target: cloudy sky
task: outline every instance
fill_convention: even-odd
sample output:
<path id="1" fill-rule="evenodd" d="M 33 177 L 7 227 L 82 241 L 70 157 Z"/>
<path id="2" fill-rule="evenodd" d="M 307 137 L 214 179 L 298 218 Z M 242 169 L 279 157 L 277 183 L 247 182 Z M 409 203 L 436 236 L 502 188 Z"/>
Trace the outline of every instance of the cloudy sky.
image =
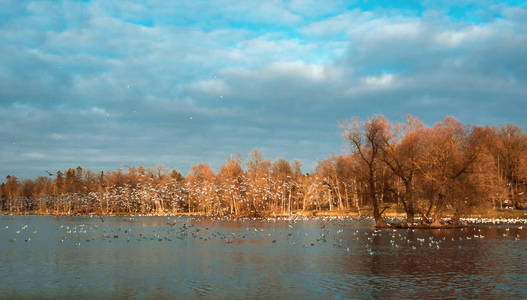
<path id="1" fill-rule="evenodd" d="M 187 172 L 192 165 L 203 161 L 218 169 L 230 154 L 239 153 L 245 158 L 251 149 L 260 148 L 267 158 L 301 159 L 307 172 L 322 158 L 345 151 L 338 122 L 356 116 L 365 118 L 381 112 L 394 122 L 411 113 L 430 125 L 451 114 L 468 124 L 500 124 L 510 122 L 527 128 L 527 6 L 523 1 L 498 2 L 488 1 L 338 1 L 293 0 L 289 1 L 186 0 L 174 1 L 40 1 L 0 0 L 0 174 L 28 178 L 79 165 L 95 170 L 124 168 L 140 164 L 151 167 L 160 164 Z"/>

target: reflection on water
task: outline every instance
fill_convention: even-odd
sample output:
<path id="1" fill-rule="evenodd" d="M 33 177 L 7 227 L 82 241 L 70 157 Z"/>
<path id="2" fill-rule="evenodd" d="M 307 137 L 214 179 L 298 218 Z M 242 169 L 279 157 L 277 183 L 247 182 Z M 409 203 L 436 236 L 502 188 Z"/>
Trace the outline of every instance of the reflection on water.
<path id="1" fill-rule="evenodd" d="M 0 298 L 19 297 L 36 298 L 76 297 L 121 298 L 257 298 L 275 297 L 288 298 L 426 298 L 450 297 L 455 298 L 525 298 L 527 294 L 527 268 L 525 263 L 527 254 L 527 229 L 512 225 L 481 225 L 459 230 L 374 230 L 372 221 L 355 219 L 268 220 L 235 220 L 185 217 L 104 217 L 0 216 Z"/>

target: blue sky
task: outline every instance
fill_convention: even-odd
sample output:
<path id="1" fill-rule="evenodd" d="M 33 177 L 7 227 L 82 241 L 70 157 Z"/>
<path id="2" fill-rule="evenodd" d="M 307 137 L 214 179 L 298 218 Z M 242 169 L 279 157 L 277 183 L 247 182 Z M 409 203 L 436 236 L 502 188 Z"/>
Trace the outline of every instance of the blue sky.
<path id="1" fill-rule="evenodd" d="M 304 171 L 310 171 L 319 159 L 346 152 L 338 122 L 356 116 L 365 118 L 381 112 L 393 121 L 402 120 L 408 112 L 430 125 L 451 114 L 466 123 L 495 125 L 511 122 L 525 128 L 527 123 L 527 4 L 522 1 L 321 1 L 303 0 L 281 1 L 42 1 L 0 0 L 0 174 L 28 178 L 79 165 L 95 170 L 106 170 L 141 164 L 150 167 L 160 164 L 186 172 L 194 163 L 207 162 L 217 170 L 231 154 L 240 153 L 244 158 L 252 148 L 260 148 L 267 158 L 300 159 L 304 164 Z"/>

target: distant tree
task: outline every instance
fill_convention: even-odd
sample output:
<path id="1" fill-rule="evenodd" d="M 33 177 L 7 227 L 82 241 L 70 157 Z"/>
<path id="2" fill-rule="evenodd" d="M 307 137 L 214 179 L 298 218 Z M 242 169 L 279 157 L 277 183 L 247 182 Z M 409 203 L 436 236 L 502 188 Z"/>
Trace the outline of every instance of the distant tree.
<path id="1" fill-rule="evenodd" d="M 247 185 L 247 191 L 246 196 L 251 204 L 251 214 L 256 215 L 271 210 L 272 202 L 274 195 L 272 191 L 271 164 L 269 160 L 264 159 L 263 153 L 257 149 L 253 149 L 249 154 L 246 164 L 247 169 L 246 173 Z"/>
<path id="2" fill-rule="evenodd" d="M 493 148 L 490 153 L 493 153 L 501 177 L 505 180 L 509 194 L 509 198 L 517 208 L 520 208 L 520 204 L 518 200 L 518 189 L 522 180 L 522 160 L 527 152 L 527 135 L 525 135 L 520 127 L 512 124 L 508 124 L 503 126 L 498 127 L 495 134 L 495 142 L 490 146 Z"/>
<path id="3" fill-rule="evenodd" d="M 56 177 L 53 188 L 53 196 L 57 197 L 58 196 L 63 192 L 64 182 L 64 180 L 63 175 L 61 171 L 57 171 L 56 176 Z"/>
<path id="4" fill-rule="evenodd" d="M 208 164 L 201 163 L 192 167 L 186 178 L 186 183 L 189 191 L 188 206 L 188 212 L 193 212 L 202 210 L 206 212 L 206 213 L 210 211 L 216 197 L 215 190 L 215 174 Z"/>
<path id="5" fill-rule="evenodd" d="M 335 156 L 331 156 L 331 157 L 325 160 L 319 161 L 315 169 L 315 173 L 318 177 L 322 179 L 322 184 L 324 188 L 325 198 L 327 202 L 330 211 L 332 210 L 336 203 L 341 211 L 343 207 L 342 195 L 340 191 L 340 179 L 337 172 L 337 159 Z"/>
<path id="6" fill-rule="evenodd" d="M 182 174 L 177 169 L 173 169 L 170 174 L 170 177 L 177 182 L 181 182 L 184 178 Z"/>
<path id="7" fill-rule="evenodd" d="M 339 193 L 343 194 L 344 204 L 344 208 L 348 209 L 352 206 L 356 208 L 358 207 L 357 186 L 357 177 L 354 173 L 354 164 L 353 159 L 351 155 L 345 155 L 336 157 L 336 171 L 338 179 L 339 187 Z"/>
<path id="8" fill-rule="evenodd" d="M 231 156 L 220 169 L 217 177 L 219 186 L 220 186 L 223 198 L 224 199 L 229 210 L 229 215 L 240 215 L 242 210 L 246 211 L 252 209 L 249 207 L 244 207 L 245 201 L 245 183 L 244 172 L 241 166 L 241 160 L 240 156 L 233 157 Z"/>
<path id="9" fill-rule="evenodd" d="M 19 194 L 19 184 L 16 176 L 12 175 L 8 175 L 6 178 L 6 182 L 3 186 L 3 191 L 2 193 L 4 194 L 7 201 L 8 210 L 11 212 L 14 208 L 17 212 L 20 211 L 20 207 L 18 206 L 16 201 Z"/>
<path id="10" fill-rule="evenodd" d="M 293 171 L 290 165 L 285 159 L 279 158 L 273 163 L 271 168 L 273 181 L 276 185 L 274 186 L 276 195 L 280 195 L 278 200 L 275 204 L 276 207 L 280 205 L 280 210 L 283 214 L 286 210 L 287 205 L 287 211 L 290 211 L 292 195 L 293 183 Z"/>

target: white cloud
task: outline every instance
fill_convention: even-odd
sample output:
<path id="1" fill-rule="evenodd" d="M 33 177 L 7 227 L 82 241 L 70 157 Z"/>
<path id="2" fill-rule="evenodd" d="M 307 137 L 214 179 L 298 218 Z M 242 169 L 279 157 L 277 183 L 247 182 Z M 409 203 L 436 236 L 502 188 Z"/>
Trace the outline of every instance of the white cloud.
<path id="1" fill-rule="evenodd" d="M 421 22 L 415 21 L 409 20 L 411 21 L 399 22 L 401 23 L 383 24 L 377 28 L 373 28 L 373 32 L 371 34 L 374 36 L 379 35 L 383 38 L 397 38 L 412 39 L 419 38 L 423 34 L 423 30 Z"/>
<path id="2" fill-rule="evenodd" d="M 60 134 L 56 133 L 54 133 L 49 136 L 49 137 L 54 140 L 64 140 L 66 138 L 65 135 Z"/>
<path id="3" fill-rule="evenodd" d="M 94 107 L 93 107 L 88 111 L 96 115 L 99 115 L 107 118 L 111 116 L 104 108 Z"/>
<path id="4" fill-rule="evenodd" d="M 191 91 L 219 96 L 223 95 L 227 95 L 230 91 L 229 87 L 223 80 L 215 79 L 207 79 L 205 80 L 201 80 L 190 84 L 189 87 Z"/>
<path id="5" fill-rule="evenodd" d="M 494 34 L 490 28 L 483 26 L 478 26 L 474 25 L 460 30 L 452 30 L 442 31 L 437 33 L 434 38 L 438 46 L 442 47 L 453 48 L 457 48 L 465 44 L 472 43 L 485 40 L 493 37 Z"/>
<path id="6" fill-rule="evenodd" d="M 361 80 L 363 84 L 369 87 L 374 88 L 384 88 L 388 87 L 392 85 L 394 81 L 394 75 L 392 74 L 383 74 L 379 76 L 368 76 L 362 79 Z"/>
<path id="7" fill-rule="evenodd" d="M 300 61 L 291 61 L 289 62 L 278 62 L 271 64 L 265 71 L 267 77 L 281 76 L 290 77 L 302 77 L 309 80 L 315 81 L 319 81 L 327 79 L 328 73 L 326 71 L 324 66 L 320 65 L 308 64 L 304 62 Z"/>
<path id="8" fill-rule="evenodd" d="M 329 18 L 311 23 L 301 28 L 300 31 L 305 34 L 317 36 L 325 36 L 337 34 L 346 33 L 350 30 L 352 30 L 354 23 L 358 23 L 359 19 L 364 20 L 364 16 L 360 14 L 356 12 L 345 13 Z"/>
<path id="9" fill-rule="evenodd" d="M 39 160 L 46 159 L 50 158 L 46 154 L 37 152 L 28 152 L 21 154 L 21 156 L 26 159 L 33 160 Z"/>
<path id="10" fill-rule="evenodd" d="M 258 69 L 238 68 L 226 68 L 221 72 L 228 78 L 238 80 L 245 78 L 248 80 L 266 81 L 273 80 L 281 80 L 286 79 L 293 80 L 297 79 L 318 82 L 324 81 L 336 76 L 337 71 L 328 65 L 311 64 L 301 61 L 280 61 L 278 62 L 274 62 L 267 66 Z"/>

